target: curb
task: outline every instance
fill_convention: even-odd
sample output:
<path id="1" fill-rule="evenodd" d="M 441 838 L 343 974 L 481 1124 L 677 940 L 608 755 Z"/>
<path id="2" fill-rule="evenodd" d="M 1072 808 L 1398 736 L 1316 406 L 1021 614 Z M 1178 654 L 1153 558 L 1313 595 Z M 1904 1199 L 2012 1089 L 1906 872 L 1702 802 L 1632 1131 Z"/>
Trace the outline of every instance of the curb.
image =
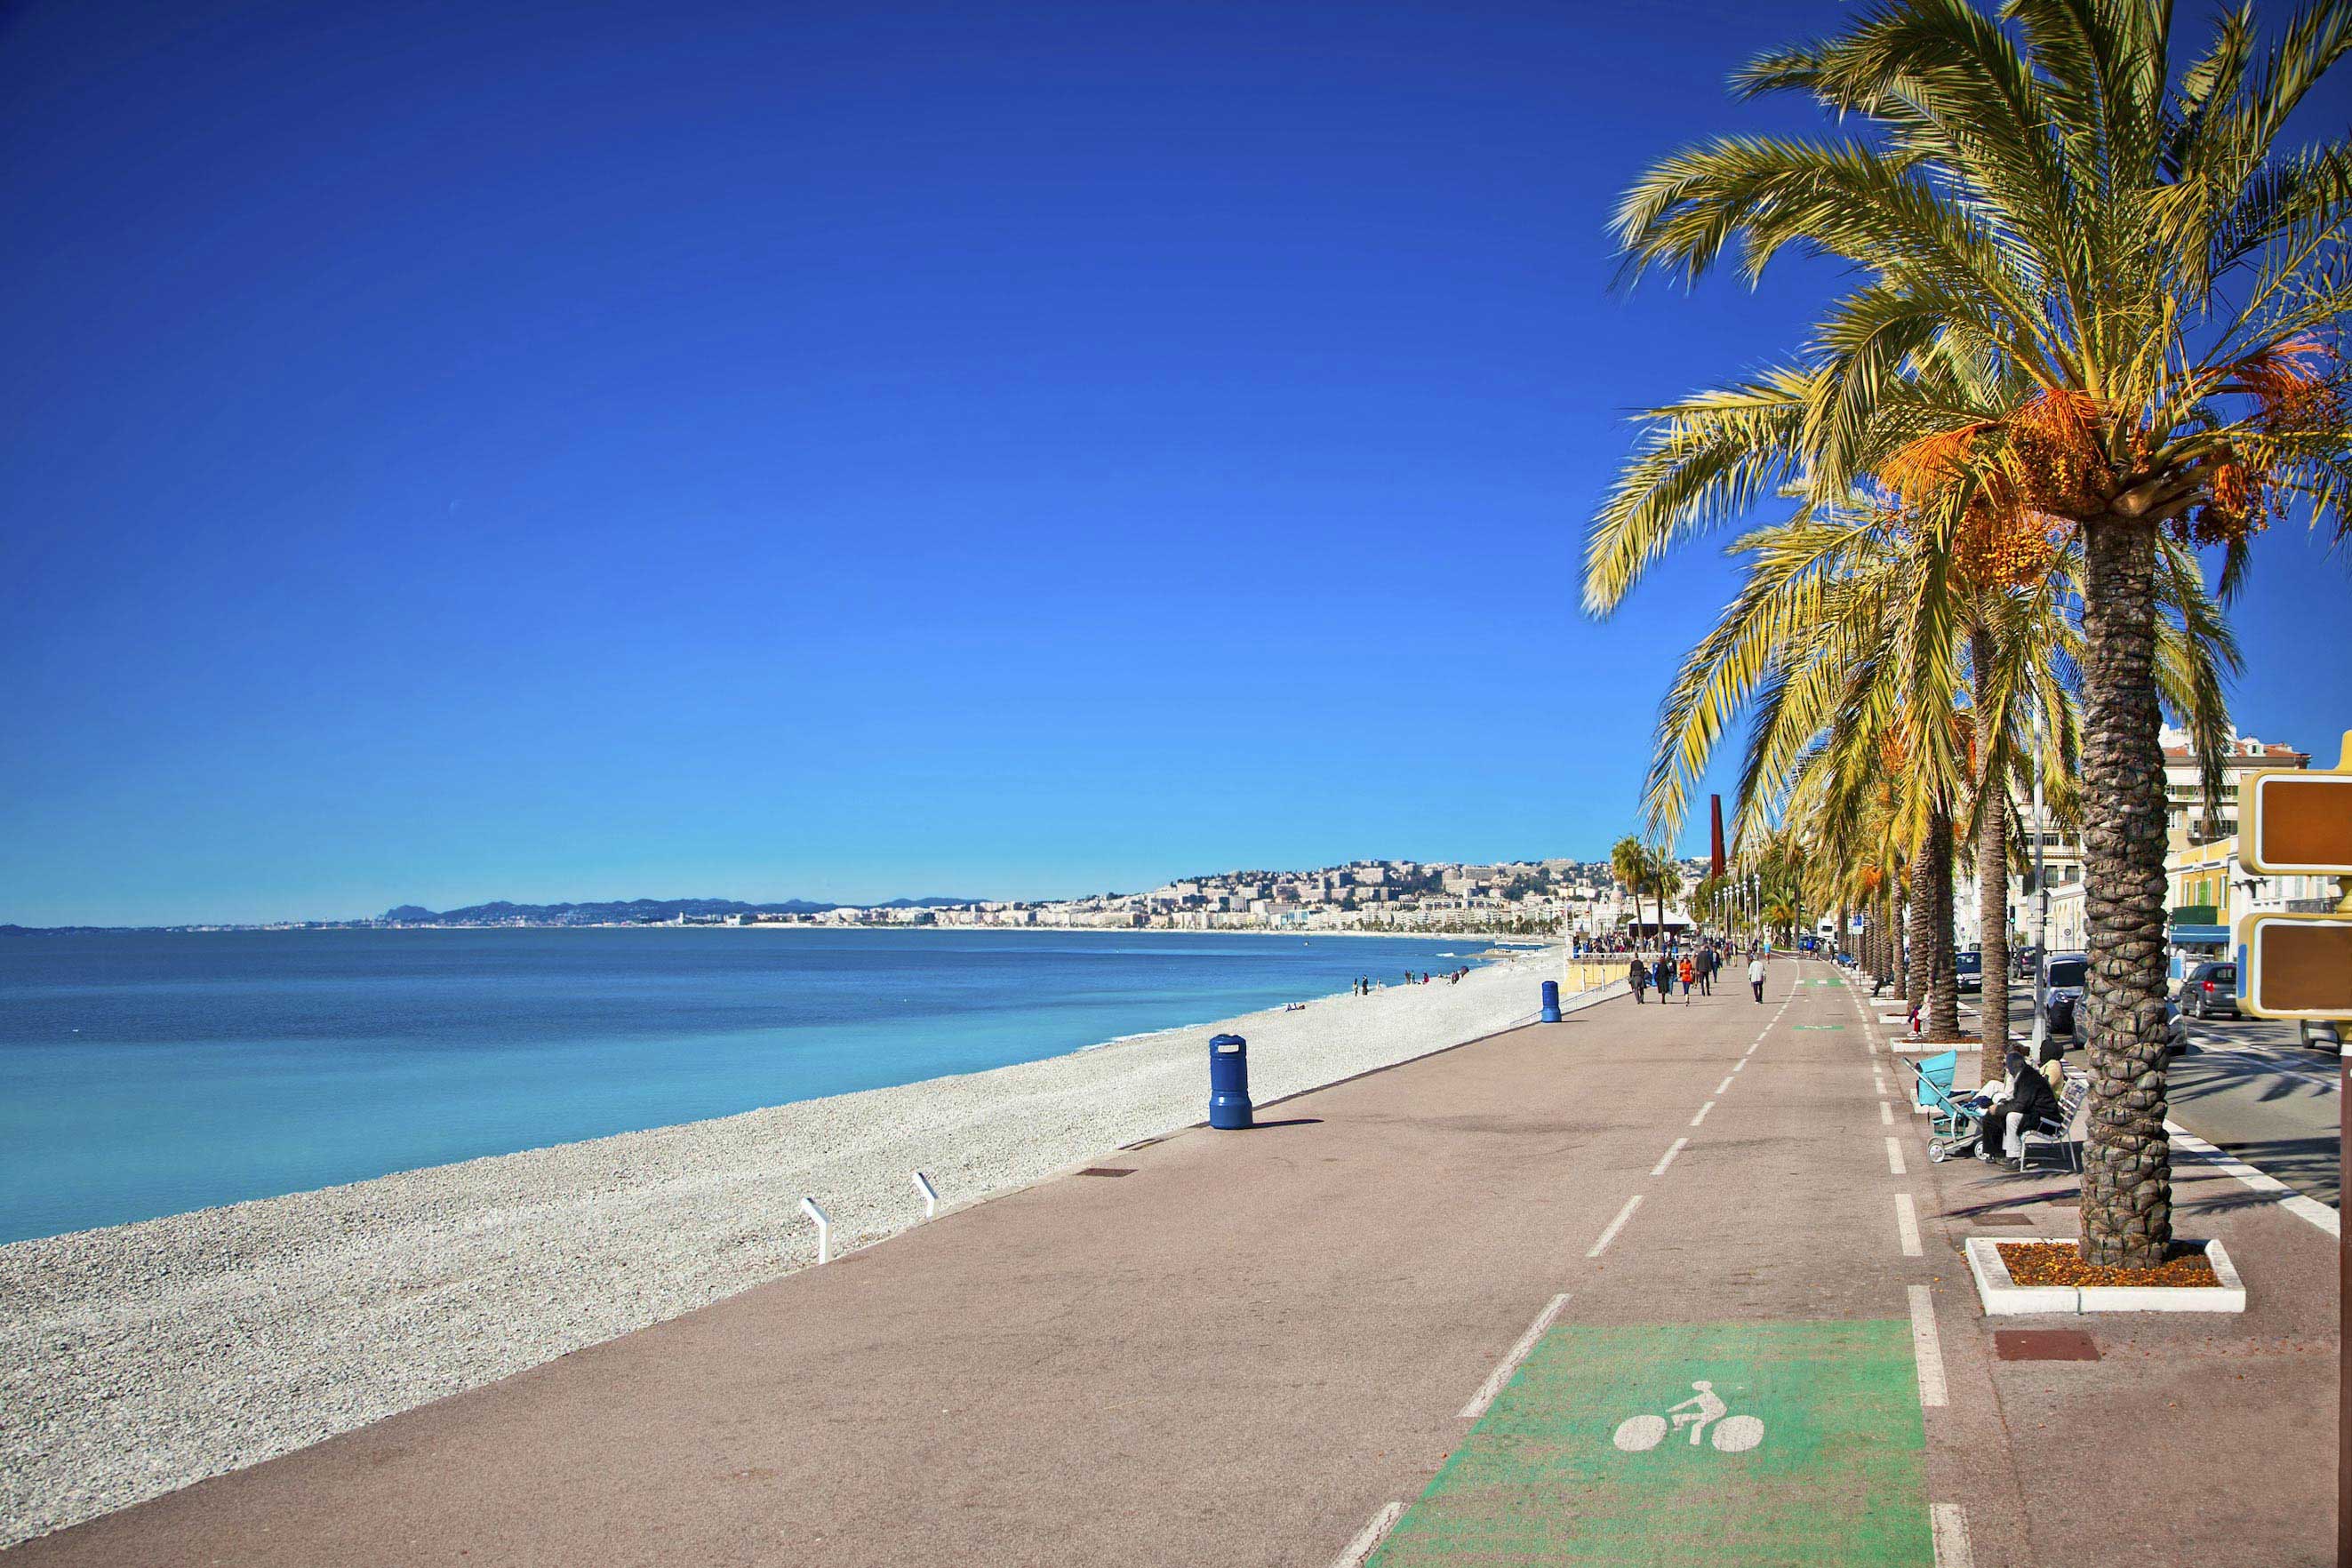
<path id="1" fill-rule="evenodd" d="M 1998 1249 L 2002 1244 L 2021 1242 L 2073 1245 L 2073 1237 L 1967 1237 L 1963 1247 L 1986 1316 L 2109 1312 L 2244 1312 L 2248 1298 L 2243 1282 L 2219 1238 L 2205 1242 L 2206 1256 L 2221 1283 L 2215 1287 L 2025 1287 L 2015 1284 Z"/>

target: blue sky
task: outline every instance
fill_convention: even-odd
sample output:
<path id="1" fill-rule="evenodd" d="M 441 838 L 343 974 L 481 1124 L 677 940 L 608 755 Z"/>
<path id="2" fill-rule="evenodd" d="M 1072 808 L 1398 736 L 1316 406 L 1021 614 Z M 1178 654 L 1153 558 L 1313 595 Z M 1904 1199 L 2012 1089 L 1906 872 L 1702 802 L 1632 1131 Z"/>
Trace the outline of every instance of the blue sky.
<path id="1" fill-rule="evenodd" d="M 1720 82 L 1757 49 L 1834 25 L 1831 4 L 1647 6 L 381 5 L 90 4 L 0 10 L 0 568 L 9 629 L 0 647 L 0 920 L 33 923 L 335 916 L 499 897 L 1059 895 L 1234 866 L 1601 853 L 1630 823 L 1655 706 L 1674 661 L 1727 595 L 1730 574 L 1711 551 L 1686 552 L 1605 626 L 1577 611 L 1580 530 L 1629 442 L 1625 414 L 1781 353 L 1835 276 L 1797 265 L 1765 285 L 1612 291 L 1606 213 L 1647 160 L 1716 131 L 1811 128 L 1800 105 L 1733 106 Z M 2352 720 L 2352 661 L 2312 656 L 2342 626 L 2352 579 L 2295 525 L 2273 531 L 2237 618 L 2253 665 L 2235 697 L 2242 727 L 2324 753 Z"/>

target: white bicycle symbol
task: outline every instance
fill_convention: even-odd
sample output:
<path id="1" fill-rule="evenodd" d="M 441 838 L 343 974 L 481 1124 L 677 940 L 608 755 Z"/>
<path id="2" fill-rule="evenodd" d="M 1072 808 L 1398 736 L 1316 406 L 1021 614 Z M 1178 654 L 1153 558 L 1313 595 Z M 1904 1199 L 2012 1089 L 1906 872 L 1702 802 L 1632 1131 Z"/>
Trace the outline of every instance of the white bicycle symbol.
<path id="1" fill-rule="evenodd" d="M 1613 1435 L 1614 1447 L 1624 1452 L 1642 1452 L 1657 1447 L 1672 1432 L 1688 1426 L 1691 1446 L 1699 1446 L 1704 1433 L 1712 1426 L 1711 1444 L 1718 1452 L 1732 1453 L 1755 1449 L 1764 1438 L 1763 1420 L 1751 1415 L 1727 1415 L 1727 1406 L 1714 1393 L 1710 1381 L 1694 1381 L 1695 1397 L 1668 1408 L 1665 1415 L 1643 1415 L 1629 1417 L 1619 1425 Z"/>

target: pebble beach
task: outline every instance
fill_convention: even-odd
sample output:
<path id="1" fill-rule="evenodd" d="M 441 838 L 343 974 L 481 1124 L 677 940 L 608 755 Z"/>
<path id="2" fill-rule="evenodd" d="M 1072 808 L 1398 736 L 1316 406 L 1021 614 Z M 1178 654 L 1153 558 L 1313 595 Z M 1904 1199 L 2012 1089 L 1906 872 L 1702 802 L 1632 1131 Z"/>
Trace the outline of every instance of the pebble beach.
<path id="1" fill-rule="evenodd" d="M 1400 986 L 1124 1039 L 1045 1060 L 405 1173 L 364 1182 L 0 1247 L 0 1546 L 11 1543 L 305 1446 L 682 1313 L 814 1262 L 816 1237 L 798 1202 L 813 1196 L 832 1216 L 835 1253 L 879 1241 L 923 1219 L 912 1171 L 929 1173 L 946 1213 L 1203 1119 L 1208 1037 L 1227 1029 L 1248 1037 L 1252 1096 L 1263 1102 L 1459 1044 L 1533 1017 L 1539 981 L 1561 973 L 1558 949 L 1512 953 L 1454 984 Z"/>

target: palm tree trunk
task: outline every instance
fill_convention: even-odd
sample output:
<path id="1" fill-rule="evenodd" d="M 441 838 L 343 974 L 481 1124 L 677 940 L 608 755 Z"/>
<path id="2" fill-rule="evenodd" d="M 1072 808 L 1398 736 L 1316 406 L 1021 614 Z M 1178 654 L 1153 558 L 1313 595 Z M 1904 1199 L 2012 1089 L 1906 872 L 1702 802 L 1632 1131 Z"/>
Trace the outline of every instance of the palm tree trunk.
<path id="1" fill-rule="evenodd" d="M 1934 900 L 1930 878 L 1932 870 L 1927 847 L 1924 844 L 1910 866 L 1909 908 L 1907 923 L 1906 1000 L 1926 1004 L 1930 957 L 1933 948 Z"/>
<path id="2" fill-rule="evenodd" d="M 1898 987 L 1896 994 L 1900 997 L 1901 968 L 1899 958 L 1899 890 L 1890 875 L 1883 895 L 1878 918 L 1881 966 L 1880 973 L 1890 984 Z"/>
<path id="3" fill-rule="evenodd" d="M 1924 858 L 1928 884 L 1925 902 L 1928 908 L 1927 963 L 1927 1002 L 1923 1021 L 1927 1039 L 1940 1043 L 1956 1042 L 1961 1037 L 1958 1024 L 1957 971 L 1955 959 L 1954 825 L 1948 810 L 1940 808 L 1931 814 Z"/>
<path id="4" fill-rule="evenodd" d="M 2165 900 L 2166 801 L 2155 672 L 2154 523 L 2110 515 L 2085 522 L 2083 765 L 2088 968 L 2082 1011 L 2092 1074 L 2082 1205 L 2082 1254 L 2094 1266 L 2152 1268 L 2165 1258 L 2172 1236 L 2168 1140 L 2166 1133 Z"/>
<path id="5" fill-rule="evenodd" d="M 2006 901 L 2008 876 L 2008 796 L 2006 778 L 1994 770 L 1995 738 L 1984 731 L 1990 716 L 1990 689 L 1995 653 L 1991 635 L 1982 626 L 1972 629 L 1970 642 L 1979 766 L 1976 800 L 1976 868 L 1980 934 L 1980 1081 L 1989 1083 L 2001 1071 L 2009 1034 L 2009 951 Z"/>

